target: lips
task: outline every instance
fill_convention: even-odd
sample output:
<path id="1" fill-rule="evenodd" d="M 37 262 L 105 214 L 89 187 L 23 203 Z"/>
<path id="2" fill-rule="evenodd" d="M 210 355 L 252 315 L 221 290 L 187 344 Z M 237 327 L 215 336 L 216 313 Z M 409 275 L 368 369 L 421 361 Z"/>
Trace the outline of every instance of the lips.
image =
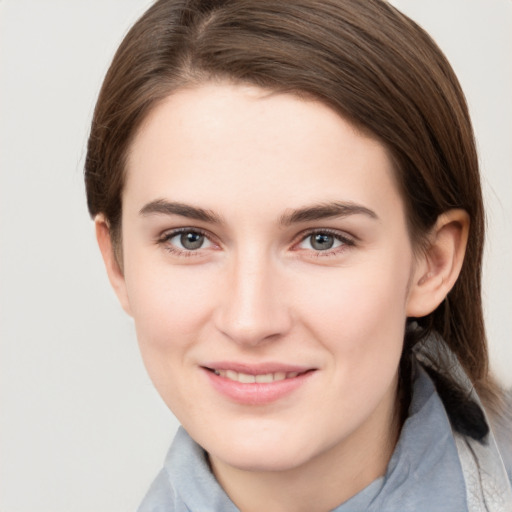
<path id="1" fill-rule="evenodd" d="M 315 372 L 315 368 L 278 364 L 272 363 L 268 364 L 248 365 L 236 363 L 223 362 L 221 363 L 210 363 L 202 367 L 214 389 L 222 395 L 230 400 L 240 404 L 251 405 L 262 405 L 274 402 L 292 393 L 306 383 Z"/>

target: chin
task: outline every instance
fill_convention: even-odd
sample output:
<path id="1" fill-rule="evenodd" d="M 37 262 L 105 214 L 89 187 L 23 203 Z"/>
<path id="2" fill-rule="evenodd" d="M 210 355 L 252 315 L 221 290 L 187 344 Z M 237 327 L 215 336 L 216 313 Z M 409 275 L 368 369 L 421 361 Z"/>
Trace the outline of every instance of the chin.
<path id="1" fill-rule="evenodd" d="M 291 470 L 302 465 L 307 460 L 297 456 L 301 453 L 295 450 L 291 453 L 284 452 L 281 450 L 231 450 L 228 452 L 219 453 L 213 456 L 225 464 L 243 471 L 258 472 L 278 472 Z"/>
<path id="2" fill-rule="evenodd" d="M 291 470 L 303 464 L 313 457 L 315 451 L 311 441 L 304 441 L 288 436 L 268 436 L 262 435 L 257 438 L 253 435 L 240 438 L 227 436 L 225 442 L 207 442 L 202 445 L 211 456 L 225 464 L 243 471 L 272 472 Z"/>

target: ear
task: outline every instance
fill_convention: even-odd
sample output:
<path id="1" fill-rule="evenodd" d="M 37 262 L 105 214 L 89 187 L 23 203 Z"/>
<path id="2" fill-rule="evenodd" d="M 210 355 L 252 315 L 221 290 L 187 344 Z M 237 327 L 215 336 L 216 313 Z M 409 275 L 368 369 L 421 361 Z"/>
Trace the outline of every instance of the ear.
<path id="1" fill-rule="evenodd" d="M 96 237 L 104 262 L 109 280 L 118 298 L 121 305 L 127 314 L 131 315 L 131 311 L 127 293 L 126 284 L 123 272 L 116 257 L 108 222 L 102 214 L 98 214 L 95 218 Z"/>
<path id="2" fill-rule="evenodd" d="M 459 209 L 453 209 L 440 215 L 428 237 L 428 246 L 416 259 L 416 264 L 410 284 L 407 306 L 407 317 L 423 317 L 435 310 L 448 294 L 458 278 L 464 259 L 468 237 L 470 221 L 469 216 L 466 211 Z"/>

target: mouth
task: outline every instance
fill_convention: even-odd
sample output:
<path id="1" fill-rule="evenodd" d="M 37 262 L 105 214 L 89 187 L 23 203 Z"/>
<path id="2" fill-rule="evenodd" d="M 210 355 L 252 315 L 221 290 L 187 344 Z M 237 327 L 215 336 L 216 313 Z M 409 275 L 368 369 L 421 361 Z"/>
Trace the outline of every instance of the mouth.
<path id="1" fill-rule="evenodd" d="M 232 363 L 218 363 L 201 366 L 214 390 L 235 403 L 247 405 L 263 405 L 275 402 L 287 396 L 292 395 L 306 384 L 316 372 L 317 368 L 311 368 L 277 364 L 247 365 Z"/>
<path id="2" fill-rule="evenodd" d="M 206 368 L 216 375 L 233 381 L 245 384 L 262 383 L 270 383 L 294 378 L 311 370 L 307 370 L 303 372 L 294 371 L 288 372 L 281 371 L 257 374 L 251 374 L 232 370 L 214 369 Z"/>

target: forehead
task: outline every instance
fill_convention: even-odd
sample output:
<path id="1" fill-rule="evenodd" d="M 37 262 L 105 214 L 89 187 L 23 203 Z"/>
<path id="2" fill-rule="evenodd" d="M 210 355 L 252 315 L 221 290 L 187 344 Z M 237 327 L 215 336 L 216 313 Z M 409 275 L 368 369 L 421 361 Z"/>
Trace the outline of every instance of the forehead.
<path id="1" fill-rule="evenodd" d="M 129 153 L 126 182 L 123 200 L 135 201 L 139 206 L 160 196 L 183 202 L 201 202 L 207 207 L 228 209 L 235 201 L 240 208 L 240 198 L 245 198 L 247 207 L 254 199 L 269 208 L 281 208 L 286 200 L 290 207 L 309 201 L 342 200 L 373 203 L 374 207 L 385 208 L 385 202 L 380 200 L 387 195 L 400 202 L 391 161 L 383 144 L 359 131 L 332 109 L 320 102 L 287 94 L 275 94 L 256 87 L 221 84 L 208 84 L 199 87 L 179 90 L 153 109 L 139 129 Z"/>

